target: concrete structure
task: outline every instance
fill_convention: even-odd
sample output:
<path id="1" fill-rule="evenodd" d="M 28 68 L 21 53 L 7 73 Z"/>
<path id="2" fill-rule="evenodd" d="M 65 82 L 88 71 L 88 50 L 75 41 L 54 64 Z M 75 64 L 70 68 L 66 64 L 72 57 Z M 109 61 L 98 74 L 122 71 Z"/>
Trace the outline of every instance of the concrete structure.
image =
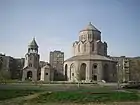
<path id="1" fill-rule="evenodd" d="M 46 64 L 45 66 L 41 68 L 41 76 L 40 80 L 46 82 L 54 81 L 53 80 L 54 76 L 54 72 L 50 64 Z"/>
<path id="2" fill-rule="evenodd" d="M 64 62 L 64 71 L 65 79 L 72 82 L 78 81 L 79 79 L 86 82 L 96 81 L 100 82 L 103 80 L 105 80 L 107 82 L 113 82 L 117 81 L 117 77 L 116 64 L 117 62 L 107 57 L 107 43 L 101 41 L 101 32 L 92 25 L 91 22 L 90 22 L 87 27 L 80 31 L 79 34 L 79 41 L 75 41 L 73 44 L 73 50 L 74 56 L 68 59 Z"/>
<path id="3" fill-rule="evenodd" d="M 9 71 L 11 78 L 12 79 L 21 79 L 21 70 L 23 67 L 24 59 L 22 58 L 18 59 L 13 57 L 4 55 L 5 54 L 0 54 L 0 70 L 4 70 Z"/>
<path id="4" fill-rule="evenodd" d="M 119 75 L 119 80 L 121 83 L 131 81 L 136 81 L 140 82 L 140 77 L 139 79 L 140 75 L 140 57 L 129 57 L 123 56 L 117 57 L 109 56 L 110 59 L 117 61 L 119 66 L 118 65 Z"/>
<path id="5" fill-rule="evenodd" d="M 130 81 L 133 81 L 140 82 L 140 57 L 133 57 L 135 58 L 131 58 L 129 61 L 129 66 L 130 64 L 129 68 L 130 72 L 129 75 Z"/>
<path id="6" fill-rule="evenodd" d="M 123 56 L 117 57 L 115 57 L 109 56 L 109 58 L 118 62 L 119 76 L 120 83 L 121 82 L 126 82 L 130 81 L 130 59 L 131 59 L 133 58 Z"/>
<path id="7" fill-rule="evenodd" d="M 28 46 L 28 51 L 26 55 L 25 56 L 25 62 L 22 75 L 22 81 L 25 81 L 27 79 L 28 80 L 37 81 L 38 77 L 39 69 L 39 61 L 40 57 L 38 53 L 38 46 L 35 40 L 35 39 L 34 37 L 32 41 Z"/>
<path id="8" fill-rule="evenodd" d="M 62 80 L 63 76 L 63 70 L 64 56 L 64 52 L 58 51 L 54 51 L 52 52 L 51 50 L 50 55 L 50 65 L 53 67 L 54 71 L 54 80 Z"/>

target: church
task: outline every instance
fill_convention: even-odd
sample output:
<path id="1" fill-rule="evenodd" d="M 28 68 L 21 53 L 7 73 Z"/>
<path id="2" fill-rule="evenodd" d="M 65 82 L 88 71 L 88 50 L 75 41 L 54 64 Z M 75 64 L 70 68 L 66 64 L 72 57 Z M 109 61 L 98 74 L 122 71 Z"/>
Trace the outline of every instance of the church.
<path id="1" fill-rule="evenodd" d="M 64 77 L 66 81 L 71 82 L 83 81 L 84 82 L 95 82 L 93 81 L 100 82 L 104 81 L 107 82 L 116 82 L 117 80 L 117 66 L 116 68 L 117 62 L 114 60 L 110 59 L 107 55 L 107 47 L 108 47 L 106 42 L 102 42 L 101 37 L 101 32 L 94 26 L 93 26 L 91 22 L 86 26 L 86 27 L 79 32 L 79 40 L 74 42 L 72 46 L 73 50 L 73 57 L 69 58 L 70 59 L 65 60 L 63 66 L 64 66 L 63 71 Z M 54 73 L 52 67 L 51 69 L 51 65 L 48 65 L 48 64 L 41 68 L 40 69 L 39 63 L 40 59 L 40 55 L 38 53 L 38 46 L 35 40 L 35 38 L 33 38 L 33 39 L 29 45 L 28 46 L 28 51 L 26 55 L 25 56 L 25 62 L 24 67 L 22 71 L 22 81 L 28 80 L 37 81 L 39 80 L 44 81 L 53 81 L 54 79 Z"/>
<path id="2" fill-rule="evenodd" d="M 53 70 L 49 64 L 44 65 L 41 69 L 39 64 L 40 60 L 40 55 L 38 53 L 38 46 L 35 40 L 35 38 L 33 38 L 33 40 L 31 42 L 28 46 L 28 51 L 25 56 L 25 61 L 24 66 L 22 72 L 22 81 L 30 80 L 31 81 L 37 81 L 39 80 L 49 82 L 49 81 L 53 81 Z"/>
<path id="3" fill-rule="evenodd" d="M 92 82 L 94 81 L 99 82 L 103 81 L 108 82 L 116 82 L 117 80 L 117 68 L 116 66 L 117 62 L 107 57 L 107 43 L 101 41 L 101 32 L 94 26 L 93 26 L 91 22 L 86 26 L 86 27 L 79 32 L 79 40 L 74 42 L 72 46 L 73 50 L 73 57 L 69 58 L 70 59 L 65 60 L 64 65 L 64 71 L 65 79 L 70 82 L 82 81 L 85 82 Z"/>

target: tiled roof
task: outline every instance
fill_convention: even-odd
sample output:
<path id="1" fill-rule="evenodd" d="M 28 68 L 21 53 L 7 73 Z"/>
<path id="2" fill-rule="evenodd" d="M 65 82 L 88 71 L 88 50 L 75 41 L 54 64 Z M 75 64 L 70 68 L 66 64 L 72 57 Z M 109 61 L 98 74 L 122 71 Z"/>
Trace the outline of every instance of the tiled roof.
<path id="1" fill-rule="evenodd" d="M 82 30 L 88 30 L 99 31 L 100 32 L 90 21 L 89 24 Z"/>
<path id="2" fill-rule="evenodd" d="M 31 47 L 38 47 L 38 46 L 36 42 L 34 37 L 32 41 L 29 45 Z"/>

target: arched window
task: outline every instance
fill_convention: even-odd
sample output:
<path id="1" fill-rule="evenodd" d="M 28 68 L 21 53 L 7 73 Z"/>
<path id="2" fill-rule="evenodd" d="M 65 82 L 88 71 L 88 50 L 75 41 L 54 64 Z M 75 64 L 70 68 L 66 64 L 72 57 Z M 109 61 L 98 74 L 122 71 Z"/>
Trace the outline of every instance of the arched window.
<path id="1" fill-rule="evenodd" d="M 92 34 L 89 34 L 89 40 L 93 39 L 92 38 Z"/>
<path id="2" fill-rule="evenodd" d="M 80 67 L 80 72 L 78 76 L 80 77 L 77 77 L 81 80 L 86 80 L 86 64 L 84 63 L 82 63 Z"/>
<path id="3" fill-rule="evenodd" d="M 80 43 L 78 46 L 78 52 L 80 52 Z"/>
<path id="4" fill-rule="evenodd" d="M 30 60 L 32 60 L 32 56 L 30 56 Z"/>
<path id="5" fill-rule="evenodd" d="M 97 69 L 98 65 L 95 63 L 94 65 L 93 63 L 92 70 L 92 74 L 96 74 L 97 73 Z"/>
<path id="6" fill-rule="evenodd" d="M 92 51 L 94 51 L 94 42 L 92 45 Z"/>
<path id="7" fill-rule="evenodd" d="M 84 52 L 86 52 L 86 44 L 84 44 Z"/>
<path id="8" fill-rule="evenodd" d="M 33 72 L 29 71 L 27 73 L 27 79 L 31 79 L 32 77 L 32 73 Z"/>
<path id="9" fill-rule="evenodd" d="M 66 63 L 65 68 L 65 80 L 67 80 L 67 71 L 68 67 Z"/>
<path id="10" fill-rule="evenodd" d="M 72 63 L 70 66 L 70 74 L 69 72 L 70 76 L 70 80 L 74 80 L 74 75 L 75 69 L 75 65 Z"/>
<path id="11" fill-rule="evenodd" d="M 29 67 L 32 67 L 32 63 L 29 63 Z"/>

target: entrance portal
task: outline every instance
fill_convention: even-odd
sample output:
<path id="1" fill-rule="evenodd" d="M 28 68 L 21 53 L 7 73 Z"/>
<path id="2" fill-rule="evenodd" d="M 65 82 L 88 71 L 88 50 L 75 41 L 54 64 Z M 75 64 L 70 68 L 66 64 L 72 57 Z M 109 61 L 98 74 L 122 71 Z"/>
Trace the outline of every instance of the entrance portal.
<path id="1" fill-rule="evenodd" d="M 32 72 L 30 71 L 28 71 L 27 74 L 27 79 L 31 80 L 32 76 Z"/>
<path id="2" fill-rule="evenodd" d="M 65 68 L 65 79 L 67 82 L 67 68 L 68 68 L 66 63 Z"/>
<path id="3" fill-rule="evenodd" d="M 93 75 L 92 79 L 95 81 L 97 81 L 97 75 Z"/>
<path id="4" fill-rule="evenodd" d="M 80 80 L 86 80 L 86 64 L 84 63 L 82 63 L 80 69 Z"/>

